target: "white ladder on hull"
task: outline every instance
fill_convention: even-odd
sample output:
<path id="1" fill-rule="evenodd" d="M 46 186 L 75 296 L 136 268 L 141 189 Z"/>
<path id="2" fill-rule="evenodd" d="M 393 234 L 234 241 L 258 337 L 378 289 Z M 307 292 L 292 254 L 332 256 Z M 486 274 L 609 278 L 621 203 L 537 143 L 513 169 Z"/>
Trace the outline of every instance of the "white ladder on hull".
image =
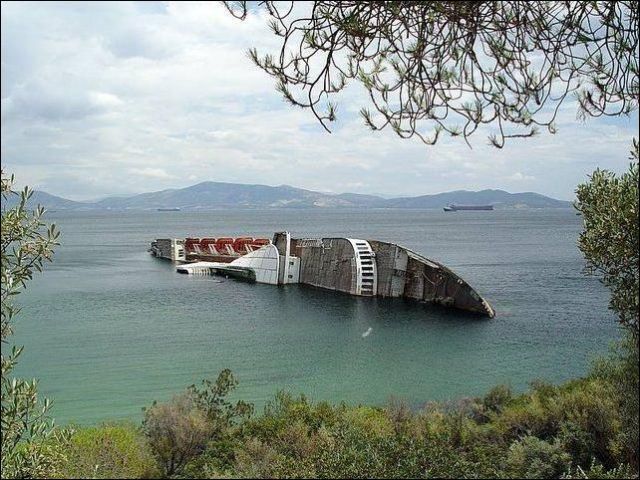
<path id="1" fill-rule="evenodd" d="M 356 239 L 348 239 L 354 248 L 356 264 L 356 273 L 357 277 L 356 286 L 356 295 L 367 296 L 375 296 L 377 293 L 377 271 L 375 258 L 375 254 L 370 245 L 366 240 Z"/>

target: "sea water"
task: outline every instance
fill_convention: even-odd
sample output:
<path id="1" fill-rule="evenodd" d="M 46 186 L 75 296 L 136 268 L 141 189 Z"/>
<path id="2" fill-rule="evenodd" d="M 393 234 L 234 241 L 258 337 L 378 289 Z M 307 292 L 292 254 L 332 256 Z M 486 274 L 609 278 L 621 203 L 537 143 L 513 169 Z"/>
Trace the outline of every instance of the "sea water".
<path id="1" fill-rule="evenodd" d="M 26 346 L 17 371 L 22 376 L 39 378 L 41 393 L 54 401 L 52 413 L 58 423 L 93 423 L 109 419 L 141 419 L 141 408 L 156 400 L 165 400 L 204 378 L 215 379 L 221 369 L 230 368 L 240 382 L 234 396 L 255 403 L 259 410 L 280 389 L 319 400 L 384 405 L 391 397 L 402 398 L 417 408 L 429 401 L 480 395 L 496 384 L 505 383 L 522 392 L 534 378 L 557 382 L 585 374 L 593 357 L 605 353 L 610 342 L 619 335 L 614 316 L 607 310 L 608 292 L 596 278 L 583 276 L 584 261 L 576 245 L 582 219 L 572 210 L 505 210 L 448 213 L 434 210 L 226 210 L 202 212 L 51 212 L 47 217 L 63 232 L 54 259 L 17 299 L 24 309 L 16 319 L 15 341 Z M 267 236 L 282 230 L 290 230 L 294 237 L 339 236 L 395 242 L 449 266 L 492 304 L 498 314 L 491 320 L 452 310 L 395 299 L 361 298 L 301 285 L 277 287 L 206 276 L 177 275 L 174 266 L 147 253 L 149 242 L 156 238 L 197 236 Z"/>

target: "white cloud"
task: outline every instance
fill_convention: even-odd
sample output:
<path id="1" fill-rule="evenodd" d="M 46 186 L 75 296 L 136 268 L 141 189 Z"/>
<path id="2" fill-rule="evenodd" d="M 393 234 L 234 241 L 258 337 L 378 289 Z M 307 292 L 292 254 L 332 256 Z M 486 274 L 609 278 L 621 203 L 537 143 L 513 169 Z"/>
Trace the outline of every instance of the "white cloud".
<path id="1" fill-rule="evenodd" d="M 117 96 L 109 93 L 103 92 L 97 92 L 89 92 L 89 99 L 91 103 L 95 106 L 99 108 L 109 109 L 117 107 L 122 105 L 123 101 Z"/>
<path id="2" fill-rule="evenodd" d="M 523 187 L 560 198 L 572 198 L 575 186 L 598 166 L 619 171 L 626 168 L 630 139 L 637 130 L 638 118 L 575 122 L 575 104 L 564 105 L 558 118 L 559 133 L 554 136 L 544 133 L 534 139 L 509 141 L 502 151 L 488 146 L 481 131 L 472 138 L 472 151 L 459 139 L 445 138 L 433 148 L 412 140 L 401 140 L 389 131 L 369 132 L 356 113 L 367 99 L 358 87 L 350 87 L 340 96 L 339 121 L 331 135 L 325 133 L 309 112 L 288 106 L 275 91 L 273 79 L 250 63 L 245 51 L 253 45 L 263 51 L 276 49 L 278 40 L 269 32 L 263 13 L 250 16 L 244 23 L 231 17 L 220 3 L 38 3 L 4 2 L 2 6 L 2 166 L 16 173 L 19 180 L 60 195 L 78 199 L 185 186 L 205 180 L 247 183 L 286 184 L 325 191 L 414 195 L 457 189 L 503 188 L 513 190 Z"/>
<path id="3" fill-rule="evenodd" d="M 520 172 L 515 172 L 515 173 L 506 177 L 507 180 L 520 181 L 530 181 L 535 180 L 535 177 L 530 175 L 526 175 Z"/>
<path id="4" fill-rule="evenodd" d="M 164 169 L 160 168 L 144 167 L 146 168 L 134 168 L 128 169 L 128 172 L 134 176 L 143 177 L 154 179 L 172 179 L 176 178 L 175 175 L 171 175 L 167 173 Z"/>

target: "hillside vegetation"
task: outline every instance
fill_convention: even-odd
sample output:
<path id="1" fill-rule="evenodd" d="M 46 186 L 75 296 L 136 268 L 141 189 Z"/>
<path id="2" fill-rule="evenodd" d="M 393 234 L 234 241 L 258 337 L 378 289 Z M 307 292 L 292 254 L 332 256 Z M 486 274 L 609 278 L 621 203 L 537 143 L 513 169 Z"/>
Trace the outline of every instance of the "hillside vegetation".
<path id="1" fill-rule="evenodd" d="M 55 460 L 45 476 L 64 478 L 301 478 L 637 478 L 637 441 L 628 436 L 631 418 L 625 415 L 624 395 L 638 386 L 637 350 L 627 345 L 625 349 L 597 365 L 589 376 L 557 386 L 535 381 L 527 393 L 516 395 L 507 386 L 496 386 L 483 397 L 462 399 L 455 402 L 430 404 L 415 412 L 401 401 L 391 399 L 386 407 L 335 405 L 281 392 L 255 417 L 249 404 L 226 400 L 236 383 L 230 371 L 223 371 L 216 382 L 203 382 L 202 387 L 193 386 L 167 403 L 156 403 L 146 410 L 143 424 L 120 423 L 78 428 L 41 444 Z"/>

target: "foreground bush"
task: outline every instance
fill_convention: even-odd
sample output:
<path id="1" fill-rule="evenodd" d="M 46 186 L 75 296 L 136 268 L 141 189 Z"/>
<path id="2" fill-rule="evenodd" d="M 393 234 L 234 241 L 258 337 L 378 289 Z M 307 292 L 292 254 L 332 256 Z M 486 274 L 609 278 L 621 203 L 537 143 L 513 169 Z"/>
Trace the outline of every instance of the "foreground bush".
<path id="1" fill-rule="evenodd" d="M 1 201 L 0 220 L 0 339 L 2 346 L 0 357 L 0 398 L 1 445 L 0 474 L 3 478 L 20 478 L 46 476 L 55 469 L 57 453 L 48 451 L 47 438 L 57 435 L 48 416 L 50 404 L 48 399 L 41 401 L 38 395 L 37 380 L 30 381 L 16 377 L 14 372 L 24 347 L 15 344 L 13 338 L 16 316 L 21 309 L 15 302 L 17 296 L 24 290 L 36 271 L 42 271 L 46 262 L 51 260 L 59 234 L 54 225 L 47 225 L 43 220 L 44 210 L 40 205 L 33 211 L 26 205 L 34 192 L 26 187 L 21 191 L 14 190 L 14 175 L 7 176 L 3 169 L 0 173 L 0 197 Z"/>
<path id="2" fill-rule="evenodd" d="M 61 477 L 68 478 L 158 478 L 160 473 L 150 447 L 140 428 L 130 423 L 121 423 L 117 424 L 107 424 L 95 427 L 83 427 L 76 430 L 67 442 L 62 447 L 65 453 L 65 460 L 62 465 L 59 473 Z"/>
<path id="3" fill-rule="evenodd" d="M 639 426 L 640 420 L 640 404 L 638 394 L 640 387 L 640 365 L 639 351 L 633 338 L 628 337 L 616 346 L 610 356 L 599 360 L 594 367 L 593 375 L 606 380 L 613 390 L 613 400 L 616 404 L 616 409 L 620 412 L 621 426 L 617 439 L 617 447 L 627 463 L 637 472 L 639 464 L 640 438 Z"/>
<path id="4" fill-rule="evenodd" d="M 203 411 L 199 409 L 190 395 L 185 394 L 173 398 L 168 404 L 155 404 L 146 411 L 143 425 L 145 433 L 163 471 L 166 476 L 171 476 L 181 472 L 188 462 L 204 451 L 212 429 Z"/>
<path id="5" fill-rule="evenodd" d="M 156 403 L 146 410 L 142 429 L 128 423 L 81 428 L 70 436 L 58 434 L 47 440 L 22 445 L 24 459 L 33 454 L 47 461 L 39 463 L 41 468 L 24 472 L 33 477 L 98 478 L 362 478 L 637 478 L 637 437 L 631 437 L 638 427 L 628 423 L 637 417 L 637 394 L 631 389 L 638 381 L 637 353 L 632 340 L 607 359 L 599 362 L 588 377 L 556 385 L 535 381 L 527 393 L 516 395 L 506 386 L 496 386 L 483 397 L 462 399 L 454 402 L 430 403 L 417 412 L 401 401 L 391 400 L 386 407 L 335 405 L 281 392 L 255 417 L 251 406 L 243 402 L 232 403 L 226 398 L 237 383 L 228 370 L 223 371 L 216 382 L 203 382 L 201 387 L 193 386 L 166 403 Z"/>
<path id="6" fill-rule="evenodd" d="M 637 478 L 637 468 L 629 460 L 638 456 L 629 433 L 634 427 L 627 425 L 628 413 L 624 407 L 629 390 L 620 388 L 620 380 L 627 387 L 637 369 L 631 353 L 624 350 L 597 365 L 590 376 L 557 386 L 536 381 L 527 393 L 516 395 L 506 386 L 497 386 L 484 396 L 443 403 L 430 403 L 417 412 L 401 401 L 393 400 L 385 407 L 334 405 L 280 392 L 259 416 L 250 416 L 252 408 L 243 402 L 231 403 L 226 397 L 236 383 L 229 371 L 223 372 L 216 382 L 204 382 L 202 388 L 193 387 L 166 403 L 156 403 L 146 410 L 142 428 L 126 423 L 80 428 L 71 435 L 58 435 L 43 442 L 29 444 L 38 456 L 47 459 L 46 468 L 28 472 L 34 477 L 97 478 L 457 478 Z"/>
<path id="7" fill-rule="evenodd" d="M 393 401 L 385 408 L 311 402 L 304 396 L 295 397 L 285 393 L 278 394 L 260 416 L 248 419 L 202 447 L 202 453 L 192 457 L 183 471 L 184 476 L 215 478 L 232 476 L 246 478 L 443 478 L 618 478 L 633 477 L 634 469 L 628 463 L 628 454 L 621 446 L 624 430 L 621 420 L 616 390 L 606 375 L 595 374 L 588 378 L 577 380 L 558 386 L 536 382 L 528 393 L 514 396 L 509 388 L 501 386 L 495 388 L 482 398 L 466 399 L 453 403 L 430 404 L 416 413 L 401 402 Z"/>
<path id="8" fill-rule="evenodd" d="M 578 186 L 576 207 L 582 214 L 584 222 L 584 230 L 580 235 L 578 245 L 587 260 L 586 271 L 598 275 L 603 283 L 610 289 L 611 294 L 609 308 L 617 315 L 619 323 L 630 333 L 638 348 L 640 344 L 639 326 L 640 318 L 640 282 L 639 255 L 640 229 L 638 223 L 640 208 L 639 186 L 640 180 L 640 143 L 634 138 L 628 171 L 619 176 L 610 171 L 597 169 L 590 177 L 589 181 Z"/>
<path id="9" fill-rule="evenodd" d="M 533 436 L 526 436 L 523 439 L 513 443 L 510 448 L 507 458 L 507 472 L 514 478 L 558 478 L 569 470 L 571 465 L 571 457 L 556 443 L 552 444 Z"/>
<path id="10" fill-rule="evenodd" d="M 231 455 L 232 445 L 231 434 L 237 422 L 249 417 L 253 411 L 253 407 L 249 404 L 239 401 L 234 404 L 227 400 L 227 396 L 238 384 L 229 369 L 221 371 L 215 383 L 207 380 L 202 382 L 202 387 L 190 386 L 186 392 L 165 403 L 154 403 L 150 408 L 145 410 L 143 429 L 165 476 L 179 475 L 191 463 L 189 472 L 197 477 L 211 470 L 212 466 L 220 469 L 229 462 L 225 461 L 221 462 L 217 458 Z"/>

